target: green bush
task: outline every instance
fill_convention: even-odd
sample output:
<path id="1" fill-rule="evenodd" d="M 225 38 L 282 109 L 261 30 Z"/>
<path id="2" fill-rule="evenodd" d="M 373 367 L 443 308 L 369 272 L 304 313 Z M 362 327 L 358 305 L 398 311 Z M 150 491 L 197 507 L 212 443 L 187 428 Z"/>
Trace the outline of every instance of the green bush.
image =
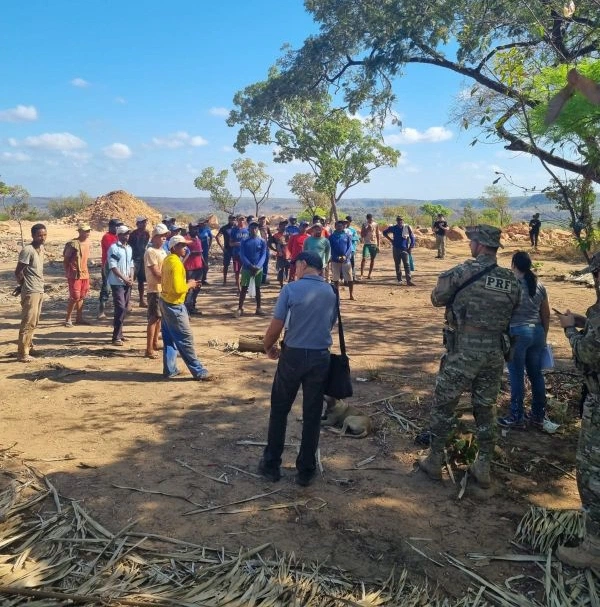
<path id="1" fill-rule="evenodd" d="M 81 190 L 77 196 L 63 197 L 51 200 L 48 204 L 48 211 L 51 216 L 58 219 L 74 215 L 80 212 L 92 203 L 93 199 L 86 193 Z"/>

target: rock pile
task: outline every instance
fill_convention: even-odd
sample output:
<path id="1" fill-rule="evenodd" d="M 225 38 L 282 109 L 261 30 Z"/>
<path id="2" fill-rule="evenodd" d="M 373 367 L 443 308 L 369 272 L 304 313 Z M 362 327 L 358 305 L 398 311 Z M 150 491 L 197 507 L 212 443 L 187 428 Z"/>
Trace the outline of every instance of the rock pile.
<path id="1" fill-rule="evenodd" d="M 68 218 L 67 221 L 71 223 L 77 223 L 82 221 L 89 222 L 92 228 L 99 231 L 105 231 L 109 220 L 113 218 L 119 219 L 131 228 L 135 228 L 135 219 L 139 216 L 144 216 L 148 218 L 148 227 L 150 228 L 161 221 L 161 214 L 142 200 L 122 190 L 117 190 L 98 197 L 94 202 L 79 213 Z"/>

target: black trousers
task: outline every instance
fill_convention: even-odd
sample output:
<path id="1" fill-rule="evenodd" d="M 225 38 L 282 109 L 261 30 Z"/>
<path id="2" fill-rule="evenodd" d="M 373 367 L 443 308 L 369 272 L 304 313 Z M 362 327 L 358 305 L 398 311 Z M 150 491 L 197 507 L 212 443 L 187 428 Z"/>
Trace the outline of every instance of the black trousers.
<path id="1" fill-rule="evenodd" d="M 407 282 L 411 280 L 411 275 L 409 261 L 408 250 L 400 249 L 393 247 L 393 257 L 397 279 L 398 281 L 402 281 L 402 270 L 401 266 L 403 264 Z"/>
<path id="2" fill-rule="evenodd" d="M 323 405 L 323 391 L 328 371 L 330 354 L 328 350 L 317 350 L 283 347 L 272 386 L 270 414 L 267 445 L 264 451 L 264 463 L 267 468 L 278 469 L 281 464 L 281 459 L 284 447 L 287 422 L 287 418 L 300 387 L 303 391 L 303 421 L 300 451 L 296 460 L 296 467 L 299 472 L 311 474 L 316 471 L 316 450 L 318 446 Z"/>

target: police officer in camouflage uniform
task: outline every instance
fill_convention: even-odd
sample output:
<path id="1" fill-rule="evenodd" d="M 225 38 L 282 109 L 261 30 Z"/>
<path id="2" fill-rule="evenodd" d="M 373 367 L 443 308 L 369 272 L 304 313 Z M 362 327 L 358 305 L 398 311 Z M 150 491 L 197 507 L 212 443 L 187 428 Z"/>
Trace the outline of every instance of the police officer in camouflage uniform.
<path id="1" fill-rule="evenodd" d="M 431 447 L 429 455 L 418 462 L 418 466 L 432 479 L 441 480 L 445 444 L 456 425 L 455 409 L 462 393 L 468 389 L 472 394 L 472 405 L 479 448 L 478 458 L 471 467 L 470 472 L 482 489 L 491 487 L 490 466 L 495 444 L 496 401 L 500 388 L 505 355 L 509 349 L 508 326 L 513 311 L 520 301 L 520 284 L 511 270 L 497 266 L 496 257 L 500 242 L 501 231 L 494 226 L 480 225 L 467 230 L 473 258 L 441 274 L 431 296 L 432 304 L 437 307 L 446 306 L 446 325 L 444 329 L 444 341 L 447 351 L 442 360 L 434 391 L 431 432 Z"/>
<path id="2" fill-rule="evenodd" d="M 600 252 L 593 256 L 588 269 L 593 274 L 598 301 L 586 311 L 586 317 L 569 311 L 559 316 L 560 322 L 571 345 L 577 368 L 582 372 L 587 392 L 584 405 L 576 458 L 577 483 L 585 516 L 585 533 L 583 541 L 579 546 L 573 547 L 560 546 L 556 553 L 560 560 L 569 565 L 582 568 L 586 567 L 600 570 L 600 291 Z M 584 329 L 579 332 L 576 327 Z"/>

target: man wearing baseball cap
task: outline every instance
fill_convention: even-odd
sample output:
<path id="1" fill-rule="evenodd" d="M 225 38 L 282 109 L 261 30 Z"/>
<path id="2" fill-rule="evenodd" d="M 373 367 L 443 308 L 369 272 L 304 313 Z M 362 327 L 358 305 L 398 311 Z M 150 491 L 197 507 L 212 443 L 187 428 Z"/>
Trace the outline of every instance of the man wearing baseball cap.
<path id="1" fill-rule="evenodd" d="M 299 233 L 299 227 L 297 224 L 297 219 L 296 215 L 291 214 L 288 219 L 288 224 L 285 230 L 286 235 L 288 238 L 293 235 Z"/>
<path id="2" fill-rule="evenodd" d="M 105 306 L 109 299 L 110 292 L 107 280 L 108 276 L 107 257 L 108 250 L 117 240 L 116 231 L 118 226 L 122 225 L 122 222 L 118 219 L 113 218 L 108 221 L 108 231 L 102 236 L 101 243 L 101 272 L 102 282 L 99 297 L 98 313 L 97 317 L 99 319 L 106 319 Z"/>
<path id="3" fill-rule="evenodd" d="M 134 280 L 134 266 L 132 250 L 128 243 L 131 230 L 125 225 L 120 225 L 117 229 L 117 242 L 110 247 L 108 253 L 108 266 L 109 270 L 108 281 L 112 291 L 114 307 L 112 345 L 121 347 L 126 339 L 123 335 L 123 325 L 128 310 L 132 287 Z"/>
<path id="4" fill-rule="evenodd" d="M 586 396 L 584 402 L 576 459 L 577 484 L 584 513 L 584 540 L 576 547 L 559 546 L 555 554 L 561 561 L 573 567 L 600 570 L 600 313 L 600 251 L 592 257 L 586 270 L 593 274 L 597 302 L 587 310 L 586 315 L 574 314 L 569 310 L 558 316 L 559 320 L 572 349 L 577 369 L 582 373 Z"/>
<path id="5" fill-rule="evenodd" d="M 169 232 L 168 228 L 164 224 L 160 223 L 155 226 L 152 232 L 150 244 L 144 255 L 144 266 L 146 271 L 147 283 L 147 340 L 145 356 L 152 359 L 158 358 L 158 339 L 160 331 L 161 314 L 159 304 L 159 297 L 161 290 L 161 277 L 162 265 L 167 254 L 163 247 L 166 237 Z"/>
<path id="6" fill-rule="evenodd" d="M 182 260 L 186 253 L 187 240 L 182 235 L 175 235 L 169 240 L 170 253 L 163 262 L 161 276 L 161 291 L 159 303 L 162 316 L 161 325 L 163 340 L 163 375 L 167 378 L 173 378 L 180 374 L 177 365 L 177 353 L 179 353 L 195 380 L 206 380 L 210 378 L 209 372 L 202 364 L 196 355 L 193 336 L 190 325 L 188 312 L 184 303 L 188 291 L 199 286 L 199 281 L 194 279 L 186 280 L 186 273 Z"/>
<path id="7" fill-rule="evenodd" d="M 497 251 L 500 245 L 501 230 L 493 226 L 479 225 L 467 230 L 473 258 L 440 274 L 431 296 L 432 305 L 446 308 L 446 323 L 443 333 L 447 353 L 443 358 L 435 385 L 432 409 L 431 446 L 429 455 L 418 462 L 418 466 L 432 479 L 441 480 L 446 440 L 456 425 L 456 407 L 463 392 L 469 392 L 477 429 L 478 455 L 469 472 L 481 490 L 489 490 L 492 486 L 490 467 L 496 442 L 496 401 L 500 388 L 505 359 L 509 354 L 508 326 L 513 312 L 520 303 L 521 285 L 511 270 L 497 266 Z"/>
<path id="8" fill-rule="evenodd" d="M 73 239 L 66 244 L 63 251 L 63 265 L 69 288 L 69 298 L 64 325 L 68 327 L 73 327 L 72 314 L 75 311 L 75 324 L 90 324 L 83 319 L 83 300 L 88 295 L 90 279 L 88 264 L 90 256 L 90 249 L 89 236 L 92 228 L 86 221 L 77 225 L 78 237 Z"/>
<path id="9" fill-rule="evenodd" d="M 144 294 L 146 278 L 145 270 L 143 261 L 145 252 L 150 239 L 150 233 L 147 229 L 148 218 L 144 216 L 138 216 L 136 219 L 136 229 L 132 230 L 129 236 L 129 245 L 132 250 L 134 266 L 134 281 L 138 281 L 139 307 L 143 308 L 147 307 Z"/>

